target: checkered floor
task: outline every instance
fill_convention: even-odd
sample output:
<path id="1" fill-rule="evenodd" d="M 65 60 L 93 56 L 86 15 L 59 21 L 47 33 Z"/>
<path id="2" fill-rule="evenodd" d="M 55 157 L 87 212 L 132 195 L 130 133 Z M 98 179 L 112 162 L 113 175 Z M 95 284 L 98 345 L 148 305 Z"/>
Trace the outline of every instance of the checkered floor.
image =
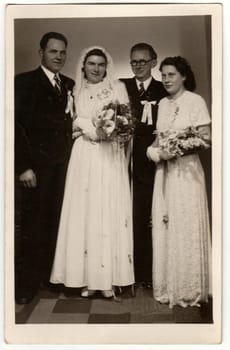
<path id="1" fill-rule="evenodd" d="M 152 290 L 149 290 L 140 288 L 136 290 L 136 296 L 132 297 L 130 289 L 123 290 L 120 301 L 116 301 L 112 299 L 107 300 L 98 293 L 90 299 L 84 299 L 80 297 L 80 290 L 70 290 L 63 292 L 51 292 L 45 289 L 40 290 L 39 294 L 27 305 L 16 305 L 16 324 L 33 324 L 50 323 L 54 324 L 61 323 L 115 323 L 186 323 L 212 323 L 212 301 L 210 300 L 208 304 L 199 308 L 197 307 L 189 307 L 184 309 L 176 306 L 171 310 L 167 305 L 163 305 L 155 301 L 152 296 Z"/>

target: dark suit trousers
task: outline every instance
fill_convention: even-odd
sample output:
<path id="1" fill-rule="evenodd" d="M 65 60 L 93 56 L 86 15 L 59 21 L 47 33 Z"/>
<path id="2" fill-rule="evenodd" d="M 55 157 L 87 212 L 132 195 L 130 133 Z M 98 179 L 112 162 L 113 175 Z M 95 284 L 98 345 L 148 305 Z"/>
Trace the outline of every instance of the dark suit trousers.
<path id="1" fill-rule="evenodd" d="M 38 184 L 36 188 L 29 189 L 21 188 L 21 248 L 23 256 L 21 271 L 19 273 L 18 284 L 16 287 L 16 294 L 20 295 L 28 289 L 37 290 L 41 282 L 48 282 L 51 271 L 54 255 L 59 221 L 63 197 L 67 164 L 61 164 L 47 167 L 36 172 Z"/>
<path id="2" fill-rule="evenodd" d="M 145 184 L 141 182 L 136 179 L 133 179 L 133 208 L 134 250 L 134 259 L 135 281 L 138 282 L 148 281 L 152 281 L 152 235 L 151 214 L 152 202 L 153 188 L 153 184 Z"/>

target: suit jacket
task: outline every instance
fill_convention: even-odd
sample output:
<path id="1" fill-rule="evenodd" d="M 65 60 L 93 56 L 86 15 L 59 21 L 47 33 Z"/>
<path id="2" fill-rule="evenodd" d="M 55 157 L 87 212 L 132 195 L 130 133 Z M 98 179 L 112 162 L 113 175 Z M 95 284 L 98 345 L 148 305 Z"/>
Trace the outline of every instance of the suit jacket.
<path id="1" fill-rule="evenodd" d="M 59 96 L 40 66 L 38 69 L 25 73 L 20 74 L 15 77 L 15 162 L 16 172 L 21 173 L 28 169 L 36 169 L 65 162 L 69 156 L 72 143 L 72 120 L 70 114 L 66 114 L 65 110 L 67 103 L 67 91 L 72 91 L 74 84 L 73 80 L 61 74 L 60 75 L 62 86 L 62 91 Z"/>
<path id="2" fill-rule="evenodd" d="M 152 144 L 155 138 L 154 132 L 156 128 L 157 114 L 158 108 L 158 104 L 161 98 L 167 96 L 167 93 L 162 84 L 162 83 L 152 78 L 151 82 L 149 86 L 144 95 L 140 98 L 137 86 L 135 76 L 134 78 L 124 79 L 120 79 L 125 83 L 127 91 L 129 96 L 131 107 L 133 117 L 136 119 L 137 123 L 134 136 L 133 143 L 133 178 L 143 183 L 148 184 L 152 184 L 154 179 L 155 171 L 155 163 L 148 160 L 146 153 L 147 147 Z M 144 105 L 140 104 L 142 100 L 152 101 L 156 101 L 156 105 L 152 106 L 152 113 L 153 125 L 147 125 L 147 123 L 142 123 L 141 121 Z"/>

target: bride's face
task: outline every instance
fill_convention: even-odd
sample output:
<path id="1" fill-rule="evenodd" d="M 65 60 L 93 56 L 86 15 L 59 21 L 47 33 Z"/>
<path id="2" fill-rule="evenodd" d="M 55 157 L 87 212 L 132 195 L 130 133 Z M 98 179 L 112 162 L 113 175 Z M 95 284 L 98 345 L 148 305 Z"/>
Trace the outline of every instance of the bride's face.
<path id="1" fill-rule="evenodd" d="M 87 79 L 89 83 L 95 84 L 98 83 L 103 80 L 106 70 L 106 62 L 104 57 L 95 55 L 92 55 L 87 58 L 87 59 L 84 66 L 84 71 Z"/>

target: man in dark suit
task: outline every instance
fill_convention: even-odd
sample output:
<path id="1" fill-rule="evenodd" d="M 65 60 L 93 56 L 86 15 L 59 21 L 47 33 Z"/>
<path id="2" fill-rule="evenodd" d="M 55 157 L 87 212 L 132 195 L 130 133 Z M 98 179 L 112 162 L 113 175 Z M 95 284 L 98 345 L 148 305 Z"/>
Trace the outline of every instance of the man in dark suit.
<path id="1" fill-rule="evenodd" d="M 132 170 L 133 206 L 134 244 L 134 265 L 136 286 L 151 287 L 152 275 L 152 241 L 151 214 L 153 187 L 155 172 L 155 163 L 149 161 L 146 155 L 147 147 L 152 144 L 155 138 L 154 132 L 156 127 L 157 114 L 158 104 L 160 99 L 167 95 L 161 83 L 152 77 L 151 70 L 157 65 L 157 55 L 151 45 L 144 43 L 140 43 L 133 46 L 130 53 L 130 63 L 135 77 L 128 79 L 120 79 L 125 83 L 128 93 L 131 105 L 132 113 L 137 122 L 133 143 Z"/>
<path id="2" fill-rule="evenodd" d="M 35 70 L 17 75 L 15 79 L 15 166 L 16 176 L 21 186 L 21 212 L 22 266 L 16 279 L 15 294 L 17 303 L 22 304 L 30 302 L 37 292 L 41 284 L 48 284 L 55 248 L 58 225 L 63 196 L 66 171 L 72 144 L 72 120 L 70 111 L 73 105 L 72 92 L 74 84 L 73 80 L 59 73 L 63 66 L 66 59 L 67 39 L 61 33 L 49 32 L 44 35 L 40 42 L 40 50 L 41 66 Z"/>

